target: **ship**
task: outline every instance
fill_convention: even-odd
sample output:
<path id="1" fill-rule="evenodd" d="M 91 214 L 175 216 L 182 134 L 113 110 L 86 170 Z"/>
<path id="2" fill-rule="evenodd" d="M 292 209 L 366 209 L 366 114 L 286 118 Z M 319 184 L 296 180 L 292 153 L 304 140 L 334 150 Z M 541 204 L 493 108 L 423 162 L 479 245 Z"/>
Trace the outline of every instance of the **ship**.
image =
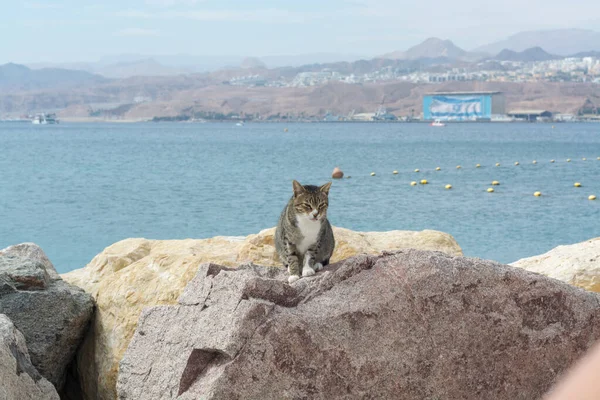
<path id="1" fill-rule="evenodd" d="M 56 114 L 49 114 L 41 113 L 35 115 L 32 120 L 32 124 L 43 124 L 41 125 L 50 124 L 59 124 L 59 120 L 60 119 L 56 118 Z"/>

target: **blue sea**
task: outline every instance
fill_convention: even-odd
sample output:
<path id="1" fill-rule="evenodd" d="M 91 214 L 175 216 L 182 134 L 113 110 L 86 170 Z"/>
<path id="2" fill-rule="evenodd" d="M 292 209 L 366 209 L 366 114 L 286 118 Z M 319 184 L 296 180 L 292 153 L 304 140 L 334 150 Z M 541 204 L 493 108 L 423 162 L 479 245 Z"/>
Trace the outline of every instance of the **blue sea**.
<path id="1" fill-rule="evenodd" d="M 442 129 L 414 123 L 367 124 L 363 123 L 250 124 L 240 127 L 230 123 L 183 124 L 179 123 L 105 124 L 64 123 L 59 125 L 36 126 L 22 123 L 1 123 L 0 132 L 0 248 L 23 242 L 39 243 L 61 273 L 85 266 L 95 255 L 114 242 L 131 237 L 158 239 L 206 238 L 218 235 L 247 235 L 275 225 L 280 212 L 291 195 L 293 178 L 304 184 L 322 184 L 330 180 L 331 170 L 338 165 L 350 179 L 335 180 L 330 193 L 329 219 L 334 225 L 361 231 L 412 230 L 435 229 L 453 234 L 466 255 L 490 259 L 506 263 L 545 252 L 558 245 L 575 243 L 600 235 L 600 124 L 450 124 Z M 494 179 L 500 182 L 493 193 L 486 192 Z M 427 185 L 410 186 L 411 181 L 429 180 Z M 590 194 L 598 195 L 599 200 L 588 201 Z M 543 192 L 541 197 L 532 196 L 535 191 Z"/>

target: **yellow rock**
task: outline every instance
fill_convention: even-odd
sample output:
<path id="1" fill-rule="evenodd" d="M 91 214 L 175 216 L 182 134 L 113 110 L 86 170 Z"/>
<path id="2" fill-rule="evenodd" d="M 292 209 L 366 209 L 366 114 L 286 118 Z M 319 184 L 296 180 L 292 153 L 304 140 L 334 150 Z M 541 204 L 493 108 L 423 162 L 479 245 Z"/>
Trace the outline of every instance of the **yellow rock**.
<path id="1" fill-rule="evenodd" d="M 417 173 L 421 171 L 419 169 L 415 169 L 415 170 L 413 171 Z"/>
<path id="2" fill-rule="evenodd" d="M 494 189 L 492 188 L 488 188 L 487 191 L 489 193 L 493 193 L 494 191 Z"/>
<path id="3" fill-rule="evenodd" d="M 119 363 L 136 329 L 138 318 L 143 309 L 150 306 L 175 304 L 187 284 L 195 275 L 201 262 L 213 262 L 232 267 L 248 262 L 269 266 L 281 266 L 274 248 L 273 236 L 275 229 L 271 228 L 247 237 L 217 237 L 199 240 L 164 240 L 128 239 L 111 245 L 93 259 L 86 267 L 62 275 L 64 280 L 82 288 L 94 297 L 97 305 L 91 326 L 77 355 L 79 375 L 86 399 L 116 399 L 116 385 Z M 335 262 L 360 253 L 376 254 L 384 250 L 411 248 L 442 251 L 453 256 L 462 256 L 462 251 L 450 234 L 428 230 L 417 232 L 401 231 L 379 232 L 356 232 L 346 229 L 333 227 L 337 245 L 331 260 Z"/>
<path id="4" fill-rule="evenodd" d="M 480 168 L 482 166 L 480 164 L 476 164 L 476 168 Z"/>
<path id="5" fill-rule="evenodd" d="M 591 195 L 587 198 L 590 200 L 596 200 L 596 196 L 595 195 Z"/>
<path id="6" fill-rule="evenodd" d="M 582 186 L 581 183 L 577 182 L 575 182 L 574 185 L 576 187 L 581 187 Z"/>
<path id="7" fill-rule="evenodd" d="M 435 167 L 437 168 L 434 170 L 439 171 L 442 169 L 440 167 Z M 600 160 L 600 157 L 599 158 Z"/>
<path id="8" fill-rule="evenodd" d="M 502 164 L 499 163 L 494 164 L 497 166 L 495 167 L 498 167 Z"/>
<path id="9" fill-rule="evenodd" d="M 393 172 L 394 175 L 397 175 L 398 173 L 397 169 L 396 171 L 395 169 Z"/>
<path id="10" fill-rule="evenodd" d="M 541 192 L 537 191 L 534 193 L 535 198 L 536 197 L 539 197 L 543 194 Z"/>
<path id="11" fill-rule="evenodd" d="M 455 168 L 457 169 L 461 169 L 461 166 L 459 165 Z"/>
<path id="12" fill-rule="evenodd" d="M 425 179 L 421 180 L 420 183 L 424 185 L 428 184 L 428 181 Z"/>
<path id="13" fill-rule="evenodd" d="M 516 163 L 513 165 L 517 166 L 521 163 L 517 162 L 514 162 Z"/>
<path id="14" fill-rule="evenodd" d="M 499 181 L 493 181 L 492 184 L 493 185 L 495 186 L 500 185 Z"/>
<path id="15" fill-rule="evenodd" d="M 412 186 L 416 186 L 417 184 L 417 182 L 415 181 L 413 181 L 409 184 Z"/>
<path id="16" fill-rule="evenodd" d="M 559 246 L 544 254 L 519 260 L 510 265 L 521 268 L 538 273 L 593 292 L 600 292 L 600 264 L 597 257 L 600 253 L 600 238 L 596 238 L 584 242 L 565 246 Z"/>
<path id="17" fill-rule="evenodd" d="M 445 187 L 445 189 L 452 189 L 452 185 L 451 184 L 447 184 Z"/>
<path id="18" fill-rule="evenodd" d="M 369 175 L 374 176 L 377 174 L 374 172 L 373 172 Z"/>

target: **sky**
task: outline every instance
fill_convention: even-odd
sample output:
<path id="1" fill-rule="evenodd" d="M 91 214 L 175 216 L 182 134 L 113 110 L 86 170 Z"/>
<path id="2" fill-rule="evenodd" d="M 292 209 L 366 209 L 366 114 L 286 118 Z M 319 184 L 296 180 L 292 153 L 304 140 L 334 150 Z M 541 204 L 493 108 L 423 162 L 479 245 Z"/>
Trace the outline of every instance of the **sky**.
<path id="1" fill-rule="evenodd" d="M 502 39 L 519 31 L 564 28 L 600 29 L 600 2 L 593 0 L 505 0 L 501 1 L 473 0 L 240 0 L 47 0 L 28 1 L 0 0 L 0 63 L 77 62 L 97 61 L 106 56 L 122 54 L 165 55 L 181 54 L 221 56 L 227 55 L 246 56 L 291 55 L 317 53 L 349 54 L 370 57 L 397 50 L 404 50 L 429 37 L 438 37 L 451 40 L 458 46 L 468 50 Z"/>

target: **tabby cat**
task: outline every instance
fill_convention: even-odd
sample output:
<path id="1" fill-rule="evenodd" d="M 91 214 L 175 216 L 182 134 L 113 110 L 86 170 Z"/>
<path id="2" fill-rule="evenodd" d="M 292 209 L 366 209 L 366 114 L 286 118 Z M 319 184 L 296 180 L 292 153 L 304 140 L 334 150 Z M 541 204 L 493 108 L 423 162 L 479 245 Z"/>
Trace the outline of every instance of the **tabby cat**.
<path id="1" fill-rule="evenodd" d="M 313 275 L 329 263 L 330 258 L 333 252 L 335 243 L 332 229 L 327 217 L 328 197 L 331 181 L 319 187 L 311 185 L 302 185 L 294 179 L 293 184 L 293 195 L 280 216 L 275 235 L 275 246 L 281 260 L 289 273 L 288 283 L 292 283 L 299 279 L 301 275 L 305 277 Z"/>

